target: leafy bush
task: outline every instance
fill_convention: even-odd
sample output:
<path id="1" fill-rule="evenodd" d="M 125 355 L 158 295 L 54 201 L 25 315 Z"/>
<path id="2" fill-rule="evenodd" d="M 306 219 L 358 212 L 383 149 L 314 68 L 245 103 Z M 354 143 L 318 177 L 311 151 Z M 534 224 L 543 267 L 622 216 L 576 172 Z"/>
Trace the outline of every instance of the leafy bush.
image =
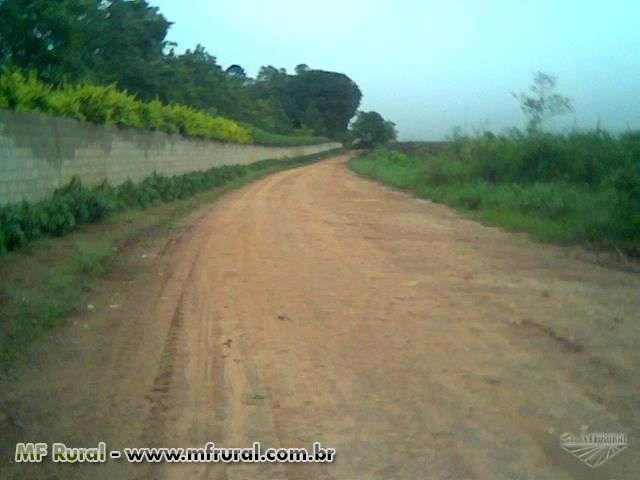
<path id="1" fill-rule="evenodd" d="M 114 252 L 108 241 L 95 244 L 88 244 L 78 243 L 77 250 L 72 258 L 72 263 L 74 270 L 83 274 L 88 274 L 94 276 L 103 276 L 107 269 L 105 265 L 109 259 L 113 258 Z"/>
<path id="2" fill-rule="evenodd" d="M 143 103 L 133 95 L 117 89 L 115 85 L 101 86 L 87 84 L 75 85 L 67 85 L 55 89 L 39 81 L 35 73 L 26 75 L 16 70 L 5 69 L 0 73 L 0 108 L 8 108 L 23 111 L 38 112 L 102 124 L 110 124 L 161 131 L 169 134 L 178 133 L 188 137 L 195 137 L 244 144 L 253 143 L 272 146 L 288 146 L 313 145 L 331 142 L 328 138 L 311 136 L 308 130 L 292 135 L 282 135 L 270 133 L 251 125 L 244 124 L 183 105 L 164 105 L 158 99 Z"/>
<path id="3" fill-rule="evenodd" d="M 34 73 L 25 76 L 21 72 L 4 69 L 0 77 L 0 108 L 8 108 L 24 111 L 38 112 L 102 124 L 110 124 L 163 131 L 167 133 L 180 133 L 185 136 L 204 138 L 237 143 L 250 143 L 254 140 L 248 129 L 229 119 L 212 116 L 205 112 L 181 105 L 165 106 L 157 100 L 145 103 L 125 91 L 118 90 L 115 85 L 99 86 L 86 84 L 73 86 L 67 85 L 55 90 L 39 81 Z"/>
<path id="4" fill-rule="evenodd" d="M 7 108 L 19 110 L 30 111 L 36 110 L 43 111 L 47 111 L 52 91 L 50 87 L 40 82 L 34 73 L 25 76 L 18 71 L 10 71 L 5 69 L 0 76 L 0 108 Z"/>
<path id="5" fill-rule="evenodd" d="M 378 112 L 372 111 L 367 112 L 359 111 L 349 131 L 356 145 L 361 148 L 370 148 L 377 145 L 382 145 L 396 139 L 397 135 L 394 123 L 383 118 Z"/>

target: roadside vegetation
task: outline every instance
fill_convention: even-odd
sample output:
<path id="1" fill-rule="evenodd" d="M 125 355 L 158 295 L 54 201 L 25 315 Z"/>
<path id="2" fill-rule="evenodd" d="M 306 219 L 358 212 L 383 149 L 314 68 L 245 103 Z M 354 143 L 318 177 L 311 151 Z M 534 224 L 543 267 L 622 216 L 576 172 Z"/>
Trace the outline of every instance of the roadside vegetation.
<path id="1" fill-rule="evenodd" d="M 475 218 L 513 230 L 528 232 L 541 240 L 565 243 L 582 243 L 601 248 L 613 248 L 634 256 L 640 256 L 640 132 L 630 132 L 614 137 L 603 130 L 567 135 L 513 133 L 507 136 L 456 137 L 439 155 L 406 154 L 382 147 L 350 160 L 350 166 L 356 172 L 437 202 L 445 203 L 470 214 Z"/>
<path id="2" fill-rule="evenodd" d="M 58 116 L 97 123 L 150 130 L 233 143 L 290 146 L 318 144 L 333 140 L 342 140 L 363 96 L 355 82 L 343 73 L 326 71 L 299 64 L 293 73 L 267 64 L 252 79 L 239 64 L 224 67 L 200 44 L 176 54 L 176 45 L 166 38 L 172 23 L 145 0 L 86 1 L 0 0 L 0 108 Z M 149 231 L 171 225 L 182 213 L 230 188 L 275 171 L 293 167 L 336 153 L 326 152 L 318 156 L 260 162 L 246 166 L 229 166 L 175 176 L 151 175 L 140 183 L 88 186 L 74 180 L 51 197 L 40 202 L 0 205 L 0 364 L 11 363 L 23 347 L 37 335 L 77 310 L 100 277 L 121 266 L 123 247 Z"/>
<path id="3" fill-rule="evenodd" d="M 370 148 L 387 143 L 396 139 L 397 133 L 394 123 L 383 118 L 378 112 L 372 111 L 367 112 L 359 111 L 349 131 L 351 142 L 354 147 L 363 148 Z"/>
<path id="4" fill-rule="evenodd" d="M 483 221 L 517 231 L 529 232 L 541 240 L 565 243 L 582 243 L 598 248 L 609 248 L 634 256 L 640 256 L 640 131 L 629 131 L 615 136 L 600 128 L 590 131 L 575 131 L 567 135 L 544 132 L 542 127 L 549 118 L 572 111 L 572 100 L 556 92 L 556 78 L 538 71 L 528 92 L 513 93 L 527 119 L 526 132 L 514 128 L 502 136 L 487 132 L 474 136 L 463 136 L 458 133 L 446 144 L 438 143 L 422 149 L 413 144 L 402 153 L 397 149 L 379 148 L 352 160 L 349 165 L 356 172 L 462 210 Z"/>
<path id="5" fill-rule="evenodd" d="M 106 184 L 91 189 L 75 181 L 57 192 L 51 199 L 35 204 L 24 203 L 3 208 L 0 212 L 4 253 L 0 258 L 0 369 L 10 366 L 29 343 L 40 334 L 76 312 L 87 308 L 88 299 L 95 294 L 105 276 L 127 277 L 133 274 L 140 267 L 128 257 L 127 251 L 164 231 L 172 230 L 181 217 L 198 206 L 212 201 L 225 192 L 271 173 L 308 164 L 335 154 L 335 151 L 315 155 L 281 160 L 267 160 L 244 166 L 223 167 L 172 177 L 154 175 L 137 184 L 130 183 L 114 188 Z M 15 250 L 21 245 L 21 250 L 7 253 L 7 249 Z"/>
<path id="6" fill-rule="evenodd" d="M 74 230 L 80 225 L 100 221 L 115 213 L 134 208 L 146 208 L 158 203 L 187 198 L 215 187 L 219 187 L 239 179 L 249 177 L 256 172 L 260 173 L 298 165 L 319 158 L 324 158 L 336 151 L 305 157 L 281 160 L 269 160 L 246 165 L 236 165 L 216 167 L 203 171 L 195 171 L 180 175 L 168 176 L 154 173 L 138 183 L 129 181 L 114 187 L 107 182 L 91 187 L 84 185 L 76 177 L 67 185 L 55 191 L 51 197 L 37 202 L 24 202 L 0 206 L 0 256 L 23 246 L 32 241 L 45 236 L 56 237 L 62 236 Z"/>

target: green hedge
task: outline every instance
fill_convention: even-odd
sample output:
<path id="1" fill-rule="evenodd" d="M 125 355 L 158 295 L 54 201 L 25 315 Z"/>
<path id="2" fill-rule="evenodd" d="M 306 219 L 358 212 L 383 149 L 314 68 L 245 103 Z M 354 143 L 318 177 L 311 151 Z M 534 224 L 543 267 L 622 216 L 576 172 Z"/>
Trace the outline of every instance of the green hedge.
<path id="1" fill-rule="evenodd" d="M 280 145 L 285 146 L 318 144 L 328 142 L 327 138 L 294 135 L 290 136 L 272 134 L 252 126 L 244 125 L 226 118 L 213 116 L 205 112 L 182 105 L 164 105 L 159 101 L 143 102 L 125 91 L 118 90 L 115 85 L 101 86 L 87 84 L 77 85 L 65 85 L 56 89 L 41 82 L 34 73 L 25 76 L 21 71 L 4 69 L 0 74 L 0 107 L 22 111 L 37 112 L 101 124 L 110 124 L 154 130 L 170 133 L 179 133 L 188 137 L 196 137 L 243 144 L 255 143 L 266 145 Z"/>
<path id="2" fill-rule="evenodd" d="M 112 213 L 129 208 L 143 208 L 161 201 L 165 202 L 188 197 L 204 190 L 224 184 L 247 173 L 251 167 L 237 165 L 220 167 L 171 177 L 153 174 L 137 184 L 130 181 L 115 187 L 105 183 L 95 187 L 87 187 L 75 178 L 66 186 L 54 192 L 51 198 L 34 203 L 24 202 L 17 204 L 11 204 L 0 208 L 0 255 L 20 247 L 32 240 L 45 236 L 61 236 L 71 231 L 80 225 L 101 220 Z"/>
<path id="3" fill-rule="evenodd" d="M 7 108 L 22 111 L 38 112 L 102 124 L 106 123 L 162 131 L 168 133 L 179 133 L 183 135 L 237 143 L 251 143 L 253 139 L 249 130 L 226 118 L 212 116 L 204 112 L 180 105 L 164 105 L 158 101 L 142 102 L 132 95 L 117 89 L 114 85 L 106 86 L 84 85 L 66 86 L 56 89 L 39 81 L 33 72 L 26 76 L 18 71 L 3 70 L 0 76 L 0 108 Z"/>
<path id="4" fill-rule="evenodd" d="M 288 158 L 283 160 L 265 160 L 246 165 L 225 166 L 173 176 L 166 176 L 154 173 L 138 183 L 128 181 L 115 187 L 106 182 L 98 186 L 88 187 L 75 178 L 67 185 L 55 191 L 50 198 L 33 203 L 25 202 L 0 206 L 0 256 L 23 246 L 30 241 L 46 236 L 62 236 L 83 224 L 99 221 L 116 212 L 132 208 L 143 208 L 157 203 L 186 198 L 212 188 L 224 185 L 234 180 L 250 174 L 260 174 L 306 164 L 330 156 L 341 149 L 337 149 L 306 156 Z"/>

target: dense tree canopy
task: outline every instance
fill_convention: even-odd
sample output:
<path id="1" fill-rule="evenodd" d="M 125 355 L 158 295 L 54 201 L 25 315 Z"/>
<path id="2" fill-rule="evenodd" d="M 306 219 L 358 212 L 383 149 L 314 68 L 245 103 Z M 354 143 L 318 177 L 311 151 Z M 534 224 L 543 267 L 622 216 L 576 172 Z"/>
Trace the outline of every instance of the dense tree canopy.
<path id="1" fill-rule="evenodd" d="M 367 148 L 386 143 L 396 138 L 395 123 L 384 119 L 379 113 L 374 111 L 366 112 L 360 111 L 358 114 L 351 128 L 351 134 L 354 140 L 354 144 L 358 146 Z"/>
<path id="2" fill-rule="evenodd" d="M 145 100 L 157 98 L 166 103 L 182 103 L 279 133 L 290 133 L 297 130 L 340 138 L 358 108 L 362 94 L 356 84 L 344 74 L 313 69 L 305 64 L 298 65 L 292 75 L 280 68 L 266 66 L 261 69 L 256 79 L 249 78 L 241 65 L 232 65 L 225 69 L 217 63 L 217 59 L 201 45 L 176 55 L 172 43 L 165 40 L 171 23 L 154 7 L 144 0 L 0 0 L 0 64 L 37 71 L 42 80 L 54 84 L 83 81 L 104 84 L 114 83 Z"/>
<path id="3" fill-rule="evenodd" d="M 350 120 L 356 112 L 361 100 L 361 93 L 357 85 L 344 74 L 339 73 L 308 69 L 304 70 L 298 69 L 298 75 L 291 77 L 284 89 L 285 97 L 288 101 L 288 115 L 296 122 L 295 126 L 305 126 L 310 127 L 317 125 L 324 130 L 319 133 L 335 136 L 346 130 Z"/>
<path id="4" fill-rule="evenodd" d="M 0 62 L 7 63 L 26 69 L 36 69 L 44 80 L 54 83 L 67 79 L 72 81 L 87 78 L 104 82 L 118 82 L 122 87 L 141 92 L 153 87 L 158 80 L 157 75 L 152 73 L 163 63 L 163 53 L 168 44 L 165 40 L 170 24 L 159 12 L 157 8 L 149 6 L 146 1 L 101 0 L 0 0 Z"/>

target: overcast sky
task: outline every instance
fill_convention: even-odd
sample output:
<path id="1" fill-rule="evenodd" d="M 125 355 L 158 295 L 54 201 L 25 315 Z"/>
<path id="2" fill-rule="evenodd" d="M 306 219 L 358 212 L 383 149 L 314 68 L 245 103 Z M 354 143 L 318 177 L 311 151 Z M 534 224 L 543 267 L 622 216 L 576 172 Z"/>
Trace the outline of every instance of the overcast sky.
<path id="1" fill-rule="evenodd" d="M 575 112 L 556 123 L 556 129 L 564 126 L 595 127 L 598 120 L 608 129 L 640 128 L 640 1 L 548 0 L 322 0 L 233 0 L 225 1 L 195 0 L 149 0 L 173 23 L 168 39 L 177 42 L 180 51 L 202 43 L 224 68 L 237 62 L 253 77 L 262 65 L 284 66 L 290 73 L 297 64 L 345 73 L 359 85 L 364 95 L 361 109 L 377 111 L 397 124 L 401 139 L 443 139 L 455 125 L 468 129 L 487 128 L 498 131 L 510 126 L 522 126 L 524 121 L 518 105 L 509 92 L 525 90 L 531 82 L 533 72 L 540 70 L 558 77 L 560 91 L 574 100 Z"/>

